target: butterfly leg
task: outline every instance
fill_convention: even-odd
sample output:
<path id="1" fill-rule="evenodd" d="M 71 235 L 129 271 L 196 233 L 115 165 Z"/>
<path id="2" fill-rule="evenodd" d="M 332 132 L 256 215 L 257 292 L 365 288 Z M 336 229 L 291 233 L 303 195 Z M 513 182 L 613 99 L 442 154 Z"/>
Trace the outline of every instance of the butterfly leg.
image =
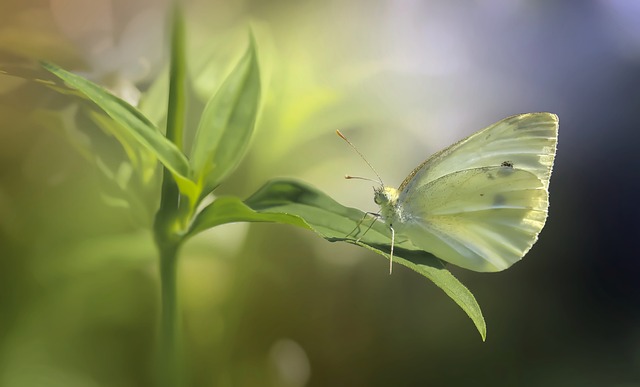
<path id="1" fill-rule="evenodd" d="M 382 215 L 378 214 L 380 213 L 366 212 L 362 218 L 357 224 L 355 228 L 349 233 L 346 235 L 347 237 L 353 234 L 354 234 L 354 236 L 358 234 L 360 226 L 364 221 L 367 216 L 367 215 L 371 215 L 374 219 L 373 220 L 361 236 L 356 239 L 356 242 L 359 242 L 364 235 L 373 227 L 373 225 L 377 219 Z"/>
<path id="2" fill-rule="evenodd" d="M 395 235 L 395 231 L 391 224 L 389 225 L 391 232 L 391 241 L 390 260 L 390 267 L 389 273 L 391 276 L 392 272 L 393 258 L 394 249 Z"/>

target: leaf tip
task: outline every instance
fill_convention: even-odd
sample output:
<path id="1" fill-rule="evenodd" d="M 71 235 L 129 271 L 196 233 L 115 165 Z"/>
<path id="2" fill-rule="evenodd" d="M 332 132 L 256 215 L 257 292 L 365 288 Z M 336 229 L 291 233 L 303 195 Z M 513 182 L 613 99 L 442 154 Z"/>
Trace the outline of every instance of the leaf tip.
<path id="1" fill-rule="evenodd" d="M 483 342 L 486 342 L 486 337 L 487 333 L 486 328 L 486 324 L 484 319 L 481 315 L 479 321 L 477 321 L 474 319 L 472 319 L 480 335 Z"/>
<path id="2" fill-rule="evenodd" d="M 256 43 L 255 34 L 252 27 L 249 27 L 248 38 L 249 36 L 249 43 L 251 48 L 255 48 L 257 44 Z"/>
<path id="3" fill-rule="evenodd" d="M 59 67 L 50 62 L 46 60 L 38 60 L 38 64 L 48 71 L 52 71 Z"/>
<path id="4" fill-rule="evenodd" d="M 249 62 L 251 67 L 257 71 L 258 67 L 258 62 L 257 45 L 254 33 L 251 28 L 249 31 L 249 42 L 245 56 L 248 57 Z"/>

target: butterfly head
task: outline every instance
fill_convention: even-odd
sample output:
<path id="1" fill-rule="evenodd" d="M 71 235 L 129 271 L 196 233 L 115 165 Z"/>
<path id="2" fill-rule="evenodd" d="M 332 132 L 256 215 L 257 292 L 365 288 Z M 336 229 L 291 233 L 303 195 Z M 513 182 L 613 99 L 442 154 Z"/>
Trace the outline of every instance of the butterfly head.
<path id="1" fill-rule="evenodd" d="M 398 206 L 398 199 L 399 193 L 397 189 L 385 186 L 374 188 L 374 202 L 379 205 L 381 217 L 390 225 L 397 220 L 401 213 L 401 210 Z"/>
<path id="2" fill-rule="evenodd" d="M 394 188 L 385 186 L 381 186 L 374 189 L 374 202 L 382 207 L 390 206 L 394 206 L 397 202 L 398 196 L 398 190 Z"/>

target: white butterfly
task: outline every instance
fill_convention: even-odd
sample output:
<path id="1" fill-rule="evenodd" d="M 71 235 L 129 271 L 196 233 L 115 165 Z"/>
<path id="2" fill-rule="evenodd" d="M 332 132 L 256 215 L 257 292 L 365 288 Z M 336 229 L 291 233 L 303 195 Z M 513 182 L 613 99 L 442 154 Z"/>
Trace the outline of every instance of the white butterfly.
<path id="1" fill-rule="evenodd" d="M 411 172 L 398 189 L 382 185 L 375 189 L 374 200 L 380 207 L 380 215 L 391 229 L 390 274 L 392 270 L 393 252 L 396 233 L 407 237 L 413 245 L 457 266 L 480 272 L 492 272 L 504 270 L 522 258 L 536 241 L 546 221 L 548 209 L 548 187 L 556 150 L 558 130 L 558 117 L 550 113 L 529 113 L 509 117 L 466 138 L 433 155 Z"/>

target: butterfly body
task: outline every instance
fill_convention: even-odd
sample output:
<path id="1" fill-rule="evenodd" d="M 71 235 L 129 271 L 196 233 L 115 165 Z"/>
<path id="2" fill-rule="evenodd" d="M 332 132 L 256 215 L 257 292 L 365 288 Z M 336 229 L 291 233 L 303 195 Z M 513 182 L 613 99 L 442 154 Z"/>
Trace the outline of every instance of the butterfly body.
<path id="1" fill-rule="evenodd" d="M 398 206 L 398 201 L 399 191 L 394 188 L 386 186 L 382 186 L 374 189 L 374 202 L 380 206 L 380 216 L 389 223 L 393 224 L 394 220 L 402 218 L 402 208 Z"/>
<path id="2" fill-rule="evenodd" d="M 374 190 L 374 200 L 380 207 L 380 216 L 392 230 L 391 258 L 396 233 L 405 236 L 418 248 L 429 252 L 441 259 L 467 269 L 484 272 L 501 271 L 511 266 L 525 255 L 535 242 L 546 221 L 548 208 L 548 187 L 556 149 L 558 125 L 558 117 L 550 113 L 528 113 L 507 118 L 476 133 L 435 154 L 411 172 L 398 189 L 382 185 Z"/>

